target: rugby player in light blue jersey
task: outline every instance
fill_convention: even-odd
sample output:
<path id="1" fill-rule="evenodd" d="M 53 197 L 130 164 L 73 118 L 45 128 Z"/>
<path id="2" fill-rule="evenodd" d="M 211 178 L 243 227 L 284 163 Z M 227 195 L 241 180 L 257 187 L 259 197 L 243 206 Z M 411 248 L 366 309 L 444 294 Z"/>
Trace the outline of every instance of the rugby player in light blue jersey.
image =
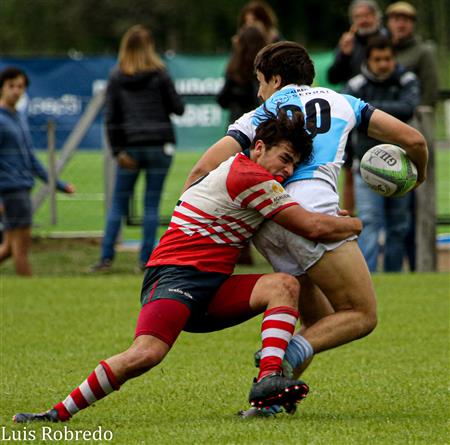
<path id="1" fill-rule="evenodd" d="M 315 75 L 314 66 L 306 50 L 298 43 L 285 41 L 268 45 L 259 52 L 255 60 L 255 68 L 259 84 L 259 96 L 266 102 L 260 107 L 244 115 L 229 127 L 227 135 L 209 148 L 195 166 L 186 182 L 186 186 L 213 169 L 230 156 L 249 147 L 266 108 L 273 112 L 280 108 L 303 111 L 305 118 L 305 125 L 313 137 L 313 159 L 310 163 L 300 166 L 284 185 L 293 198 L 308 210 L 336 215 L 339 209 L 338 174 L 343 163 L 344 149 L 350 131 L 358 127 L 374 139 L 401 146 L 418 168 L 418 186 L 425 180 L 428 152 L 425 140 L 419 132 L 406 124 L 357 98 L 320 87 L 311 87 Z M 317 243 L 293 234 L 269 221 L 265 223 L 254 239 L 255 245 L 277 271 L 290 273 L 298 277 L 301 287 L 299 308 L 302 325 L 300 331 L 292 338 L 285 357 L 297 377 L 307 367 L 315 353 L 330 349 L 368 335 L 375 327 L 377 322 L 376 299 L 370 274 L 355 238 L 335 243 Z M 265 413 L 251 409 L 243 414 L 247 416 Z"/>

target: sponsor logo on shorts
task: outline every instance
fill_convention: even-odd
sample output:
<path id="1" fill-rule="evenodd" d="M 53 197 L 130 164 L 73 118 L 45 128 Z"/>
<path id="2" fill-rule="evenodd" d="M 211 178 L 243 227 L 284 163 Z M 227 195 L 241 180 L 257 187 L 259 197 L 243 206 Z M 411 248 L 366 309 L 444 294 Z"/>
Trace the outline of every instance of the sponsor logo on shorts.
<path id="1" fill-rule="evenodd" d="M 180 294 L 190 299 L 193 299 L 193 297 L 189 292 L 185 291 L 184 291 L 180 289 L 169 288 L 168 291 L 171 292 Z"/>

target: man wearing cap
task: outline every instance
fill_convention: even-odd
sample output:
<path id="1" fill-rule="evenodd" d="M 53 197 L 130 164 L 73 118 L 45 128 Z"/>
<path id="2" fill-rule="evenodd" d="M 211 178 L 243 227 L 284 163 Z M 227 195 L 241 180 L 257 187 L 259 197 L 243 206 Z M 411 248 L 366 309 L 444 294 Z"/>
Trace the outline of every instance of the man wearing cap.
<path id="1" fill-rule="evenodd" d="M 417 18 L 416 9 L 409 2 L 400 1 L 391 4 L 386 8 L 387 25 L 396 53 L 397 61 L 408 70 L 414 72 L 419 79 L 421 91 L 420 98 L 420 103 L 416 113 L 416 127 L 425 135 L 430 152 L 433 152 L 434 116 L 435 108 L 438 98 L 438 73 L 434 43 L 429 41 L 425 42 L 415 32 L 415 26 Z M 435 201 L 431 198 L 435 197 L 434 172 L 434 161 L 431 156 L 428 166 L 428 176 L 429 180 L 423 189 L 414 193 L 414 199 L 411 200 L 413 217 L 410 229 L 405 241 L 409 266 L 413 272 L 416 268 L 416 214 L 418 218 L 433 218 L 435 214 Z M 430 230 L 429 225 L 426 221 L 418 222 L 417 228 L 424 224 L 421 234 L 423 249 L 433 251 L 435 232 Z M 426 265 L 428 254 L 424 254 L 422 268 Z M 415 211 L 416 206 L 421 208 L 420 212 Z"/>
<path id="2" fill-rule="evenodd" d="M 436 58 L 434 45 L 430 42 L 423 42 L 421 38 L 415 34 L 415 25 L 417 16 L 416 9 L 409 2 L 399 1 L 388 6 L 386 10 L 387 22 L 387 26 L 396 50 L 396 57 L 399 63 L 409 70 L 414 72 L 418 77 L 421 84 L 421 105 L 435 107 L 438 97 L 438 82 Z"/>

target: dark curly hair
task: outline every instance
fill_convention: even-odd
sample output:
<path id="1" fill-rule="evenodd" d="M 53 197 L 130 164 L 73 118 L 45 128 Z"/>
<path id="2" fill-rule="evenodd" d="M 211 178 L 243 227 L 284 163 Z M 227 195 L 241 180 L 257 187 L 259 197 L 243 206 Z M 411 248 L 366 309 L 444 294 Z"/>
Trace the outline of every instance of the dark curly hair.
<path id="1" fill-rule="evenodd" d="M 261 117 L 261 121 L 256 130 L 251 149 L 253 149 L 257 140 L 262 140 L 268 150 L 281 142 L 288 142 L 296 153 L 300 155 L 300 164 L 311 162 L 312 157 L 313 141 L 311 134 L 305 128 L 305 121 L 303 113 L 298 110 L 294 111 L 281 108 L 278 109 L 276 115 L 265 108 L 263 117 Z"/>

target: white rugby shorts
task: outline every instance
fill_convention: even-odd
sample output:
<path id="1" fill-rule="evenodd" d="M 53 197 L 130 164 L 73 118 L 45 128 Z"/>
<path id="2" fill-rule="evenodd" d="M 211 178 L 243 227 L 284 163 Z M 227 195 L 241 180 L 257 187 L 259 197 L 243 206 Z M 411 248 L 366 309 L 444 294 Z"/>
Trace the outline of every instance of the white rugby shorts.
<path id="1" fill-rule="evenodd" d="M 347 241 L 357 239 L 355 235 L 345 240 L 331 243 L 320 243 L 309 240 L 291 232 L 273 221 L 266 221 L 253 238 L 253 242 L 258 250 L 270 263 L 276 272 L 283 272 L 298 276 L 305 274 L 308 269 L 318 262 L 325 252 L 336 249 Z M 339 209 L 339 195 L 328 182 L 318 179 L 296 181 L 287 185 L 286 190 L 294 200 L 307 210 L 332 215 L 336 215 Z"/>

